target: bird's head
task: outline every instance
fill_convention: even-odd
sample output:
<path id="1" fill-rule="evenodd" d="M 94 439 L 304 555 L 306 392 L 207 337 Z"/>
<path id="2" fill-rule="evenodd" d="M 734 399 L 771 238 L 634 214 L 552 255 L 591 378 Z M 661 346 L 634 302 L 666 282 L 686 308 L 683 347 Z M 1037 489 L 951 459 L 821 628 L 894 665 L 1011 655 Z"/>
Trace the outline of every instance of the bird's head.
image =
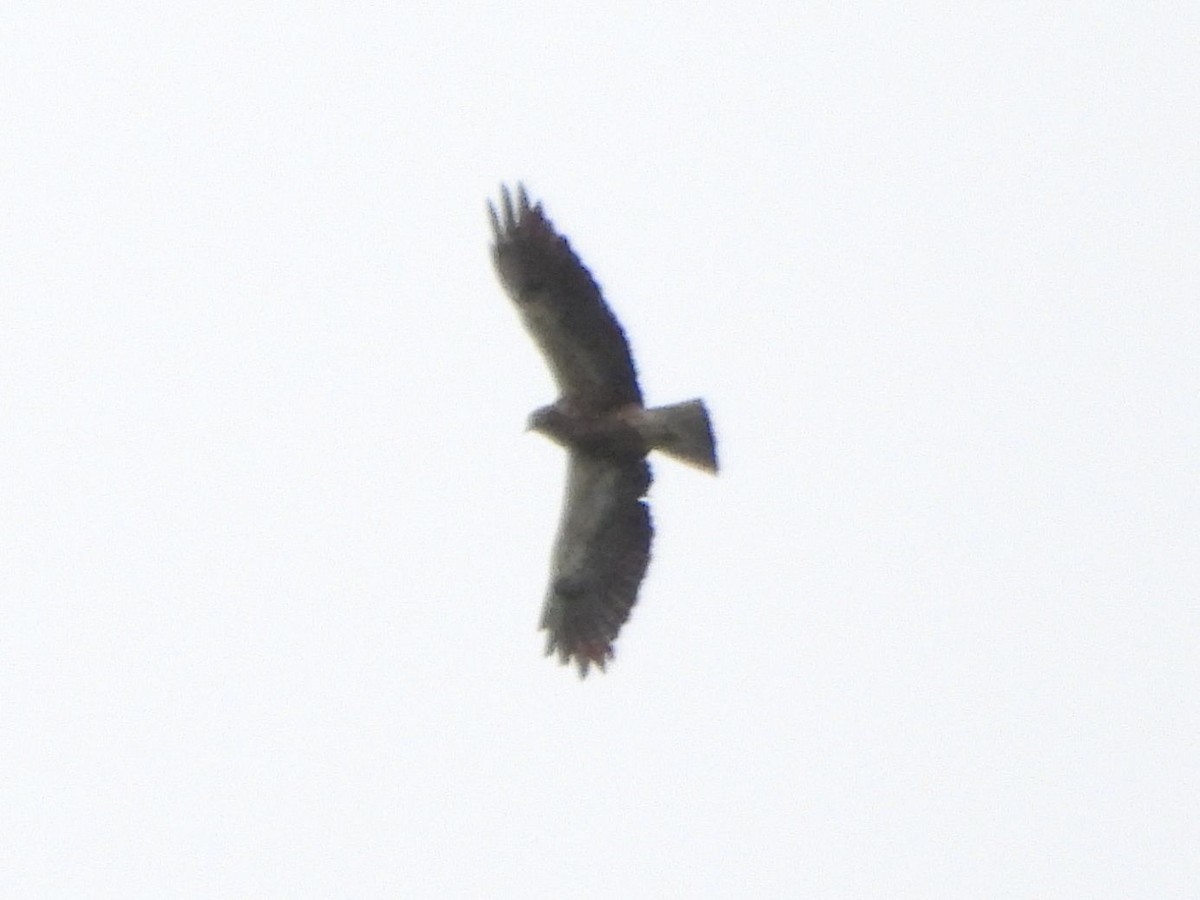
<path id="1" fill-rule="evenodd" d="M 563 438 L 566 431 L 566 416 L 556 405 L 552 404 L 540 408 L 532 412 L 528 417 L 526 430 L 539 433 L 559 443 L 563 443 Z"/>
<path id="2" fill-rule="evenodd" d="M 557 412 L 554 406 L 550 405 L 535 410 L 529 414 L 526 425 L 526 430 L 534 432 L 545 432 L 549 430 Z"/>

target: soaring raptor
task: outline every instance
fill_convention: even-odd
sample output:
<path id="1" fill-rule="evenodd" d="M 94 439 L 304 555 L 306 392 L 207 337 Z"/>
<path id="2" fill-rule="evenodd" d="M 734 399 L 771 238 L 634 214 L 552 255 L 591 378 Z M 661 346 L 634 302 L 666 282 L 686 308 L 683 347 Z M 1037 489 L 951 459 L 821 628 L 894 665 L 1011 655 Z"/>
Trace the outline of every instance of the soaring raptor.
<path id="1" fill-rule="evenodd" d="M 494 239 L 492 255 L 499 280 L 519 311 L 523 323 L 545 357 L 560 395 L 557 401 L 530 414 L 529 426 L 564 447 L 569 453 L 565 498 L 551 560 L 551 573 L 540 624 L 547 633 L 546 654 L 556 653 L 563 664 L 574 661 L 583 677 L 594 662 L 602 671 L 613 654 L 612 644 L 633 607 L 649 561 L 653 525 L 644 499 L 652 479 L 645 456 L 654 449 L 714 474 L 718 469 L 712 426 L 704 403 L 699 399 L 651 409 L 645 408 L 626 337 L 587 269 L 545 215 L 540 203 L 532 206 L 524 187 L 518 184 L 515 201 L 506 188 L 501 188 L 500 209 L 488 204 Z"/>

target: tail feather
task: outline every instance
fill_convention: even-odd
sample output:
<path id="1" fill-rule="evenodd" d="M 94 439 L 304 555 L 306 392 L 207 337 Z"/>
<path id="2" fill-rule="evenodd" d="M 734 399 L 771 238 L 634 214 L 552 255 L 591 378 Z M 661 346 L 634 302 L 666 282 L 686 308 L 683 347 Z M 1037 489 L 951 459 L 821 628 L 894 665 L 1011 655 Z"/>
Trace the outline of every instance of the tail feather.
<path id="1" fill-rule="evenodd" d="M 681 403 L 644 410 L 640 427 L 643 438 L 652 448 L 715 475 L 718 469 L 714 435 L 706 407 L 702 400 L 696 399 Z"/>

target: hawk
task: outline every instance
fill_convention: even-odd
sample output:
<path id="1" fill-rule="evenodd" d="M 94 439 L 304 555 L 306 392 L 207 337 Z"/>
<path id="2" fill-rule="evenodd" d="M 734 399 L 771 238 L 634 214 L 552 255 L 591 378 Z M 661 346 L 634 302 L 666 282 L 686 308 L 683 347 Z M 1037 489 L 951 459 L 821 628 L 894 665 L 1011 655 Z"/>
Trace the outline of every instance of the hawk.
<path id="1" fill-rule="evenodd" d="M 613 642 L 629 616 L 649 562 L 653 527 L 645 497 L 652 480 L 646 455 L 654 449 L 715 475 L 718 468 L 713 430 L 702 399 L 646 409 L 626 337 L 589 272 L 543 212 L 541 204 L 531 204 L 523 185 L 518 184 L 515 198 L 502 186 L 499 209 L 487 203 L 494 239 L 491 255 L 500 281 L 547 362 L 560 395 L 555 402 L 530 414 L 528 425 L 568 451 L 566 488 L 540 624 L 547 633 L 546 655 L 556 653 L 563 664 L 574 661 L 582 678 L 593 663 L 602 671 L 613 654 Z"/>

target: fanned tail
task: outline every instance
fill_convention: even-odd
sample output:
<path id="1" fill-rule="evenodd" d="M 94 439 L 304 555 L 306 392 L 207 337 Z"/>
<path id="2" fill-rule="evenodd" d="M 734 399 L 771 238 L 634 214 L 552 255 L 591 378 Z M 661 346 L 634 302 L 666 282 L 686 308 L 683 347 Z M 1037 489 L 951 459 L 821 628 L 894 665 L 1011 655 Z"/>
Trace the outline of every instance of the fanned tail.
<path id="1" fill-rule="evenodd" d="M 715 475 L 718 470 L 715 441 L 710 418 L 704 402 L 698 398 L 680 403 L 644 410 L 638 427 L 644 439 L 652 448 Z"/>

